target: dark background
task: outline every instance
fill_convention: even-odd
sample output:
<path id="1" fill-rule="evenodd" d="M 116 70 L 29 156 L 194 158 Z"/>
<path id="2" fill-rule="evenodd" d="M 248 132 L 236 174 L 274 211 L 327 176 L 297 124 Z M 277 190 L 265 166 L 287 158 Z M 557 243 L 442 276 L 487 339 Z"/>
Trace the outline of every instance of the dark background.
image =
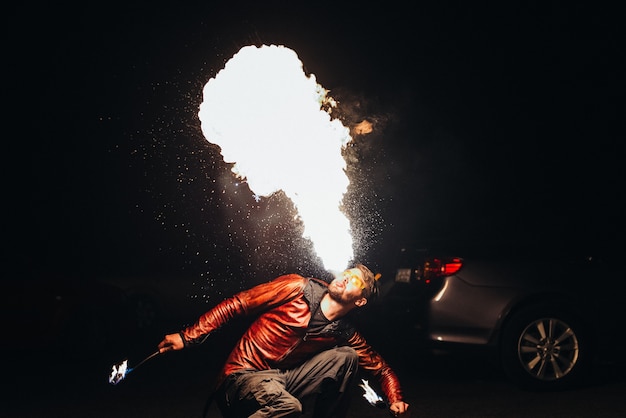
<path id="1" fill-rule="evenodd" d="M 5 273 L 0 284 L 0 327 L 6 337 L 1 352 L 10 388 L 3 406 L 15 416 L 117 416 L 196 415 L 204 404 L 211 367 L 218 367 L 244 323 L 237 323 L 198 350 L 153 360 L 119 386 L 108 385 L 110 366 L 128 357 L 132 366 L 151 353 L 162 336 L 197 318 L 198 312 L 237 290 L 286 272 L 323 273 L 295 221 L 290 202 L 280 194 L 256 203 L 246 186 L 234 178 L 216 146 L 203 139 L 197 115 L 203 87 L 243 45 L 282 44 L 297 52 L 307 71 L 340 102 L 342 120 L 350 127 L 365 118 L 374 124 L 374 133 L 356 137 L 346 153 L 351 184 L 345 201 L 355 233 L 356 257 L 376 270 L 393 271 L 402 248 L 414 250 L 455 241 L 581 252 L 597 252 L 624 259 L 626 45 L 621 2 L 547 1 L 434 1 L 365 3 L 272 1 L 84 2 L 36 1 L 3 4 L 3 125 L 5 204 Z M 598 407 L 620 412 L 619 387 L 572 393 L 573 402 L 548 395 L 522 397 L 499 378 L 493 380 L 473 356 L 458 363 L 417 354 L 410 342 L 414 329 L 397 340 L 384 335 L 382 347 L 398 365 L 415 410 L 440 416 L 479 413 L 493 407 L 512 414 L 511 405 L 545 405 L 556 414 L 566 405 Z M 118 292 L 136 284 L 158 285 L 166 299 L 178 299 L 170 322 L 155 323 L 154 313 L 141 299 L 129 304 Z M 450 371 L 459 370 L 468 385 L 456 385 Z"/>
<path id="2" fill-rule="evenodd" d="M 622 252 L 624 248 L 624 133 L 625 53 L 621 6 L 602 2 L 386 2 L 378 4 L 326 2 L 180 2 L 165 4 L 132 1 L 88 3 L 31 2 L 5 6 L 5 138 L 5 182 L 8 186 L 9 261 L 24 277 L 134 275 L 185 275 L 242 286 L 287 271 L 315 272 L 319 266 L 292 221 L 290 202 L 279 195 L 256 203 L 247 189 L 233 177 L 216 147 L 202 137 L 197 116 L 203 86 L 244 45 L 280 44 L 293 49 L 318 82 L 340 100 L 347 126 L 366 118 L 375 123 L 373 134 L 356 137 L 347 153 L 351 186 L 346 197 L 358 247 L 355 258 L 378 268 L 391 260 L 400 248 L 450 240 L 512 242 Z"/>

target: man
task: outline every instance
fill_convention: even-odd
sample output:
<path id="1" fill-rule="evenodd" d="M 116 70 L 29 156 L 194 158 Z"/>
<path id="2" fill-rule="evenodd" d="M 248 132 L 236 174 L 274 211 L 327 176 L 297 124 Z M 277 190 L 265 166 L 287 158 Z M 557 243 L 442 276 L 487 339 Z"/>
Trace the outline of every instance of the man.
<path id="1" fill-rule="evenodd" d="M 231 352 L 220 373 L 215 398 L 223 415 L 229 418 L 254 417 L 299 417 L 303 412 L 303 401 L 314 398 L 314 417 L 344 417 L 347 413 L 349 387 L 355 382 L 358 368 L 369 371 L 377 378 L 387 398 L 390 412 L 395 416 L 409 417 L 397 376 L 385 361 L 348 322 L 346 315 L 354 309 L 363 306 L 379 292 L 376 278 L 366 266 L 358 263 L 328 284 L 323 281 L 294 274 L 283 275 L 267 283 L 261 284 L 226 299 L 200 317 L 195 324 L 178 333 L 166 335 L 157 347 L 161 353 L 202 343 L 213 332 L 235 317 L 254 314 L 258 315 Z"/>

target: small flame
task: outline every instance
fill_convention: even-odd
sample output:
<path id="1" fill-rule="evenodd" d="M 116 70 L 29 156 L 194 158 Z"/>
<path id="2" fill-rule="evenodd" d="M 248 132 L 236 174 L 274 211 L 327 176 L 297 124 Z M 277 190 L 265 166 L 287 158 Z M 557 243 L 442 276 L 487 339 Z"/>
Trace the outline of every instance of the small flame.
<path id="1" fill-rule="evenodd" d="M 268 196 L 281 190 L 291 199 L 298 211 L 298 215 L 304 226 L 303 236 L 309 238 L 326 269 L 343 270 L 353 258 L 353 243 L 349 221 L 341 209 L 349 181 L 345 172 L 346 164 L 341 152 L 351 140 L 350 131 L 337 119 L 331 120 L 328 110 L 337 104 L 327 95 L 328 91 L 318 84 L 314 75 L 305 76 L 303 65 L 294 51 L 283 46 L 245 46 L 229 60 L 221 71 L 204 86 L 202 103 L 198 114 L 204 136 L 209 142 L 219 145 L 225 162 L 234 164 L 232 170 L 239 178 L 246 180 L 255 197 Z M 367 132 L 367 126 L 363 124 L 358 132 Z"/>
<path id="2" fill-rule="evenodd" d="M 126 375 L 130 370 L 127 370 L 128 359 L 121 362 L 112 366 L 112 370 L 109 379 L 109 383 L 116 385 L 118 383 L 123 380 Z"/>
<path id="3" fill-rule="evenodd" d="M 363 397 L 373 406 L 379 406 L 385 403 L 384 402 L 383 399 L 375 392 L 373 388 L 370 387 L 368 381 L 364 379 L 361 379 L 362 383 L 359 386 L 364 389 L 364 393 Z"/>
<path id="4" fill-rule="evenodd" d="M 364 135 L 372 132 L 373 130 L 372 123 L 366 120 L 363 120 L 355 126 L 354 126 L 353 130 L 355 134 L 360 135 Z"/>

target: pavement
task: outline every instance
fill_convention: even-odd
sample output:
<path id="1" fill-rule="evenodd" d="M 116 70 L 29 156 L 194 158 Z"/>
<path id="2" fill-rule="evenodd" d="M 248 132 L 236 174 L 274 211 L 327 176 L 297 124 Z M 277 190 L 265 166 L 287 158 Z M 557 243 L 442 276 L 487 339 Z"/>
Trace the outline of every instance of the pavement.
<path id="1" fill-rule="evenodd" d="M 130 372 L 116 385 L 110 384 L 108 380 L 112 365 L 119 362 L 91 356 L 85 356 L 69 358 L 61 353 L 21 353 L 6 354 L 3 367 L 9 378 L 9 389 L 4 391 L 6 398 L 0 407 L 0 417 L 42 418 L 103 417 L 129 418 L 146 417 L 157 418 L 202 417 L 214 377 L 219 369 L 211 351 L 199 348 L 157 356 Z M 389 417 L 387 411 L 370 405 L 363 397 L 363 389 L 356 387 L 353 392 L 354 400 L 350 417 Z M 221 416 L 214 402 L 208 410 L 206 417 L 217 418 Z M 134 363 L 129 359 L 129 368 Z"/>
<path id="2" fill-rule="evenodd" d="M 115 386 L 108 381 L 112 366 L 125 358 L 118 349 L 85 352 L 66 350 L 19 350 L 1 349 L 5 382 L 0 405 L 0 417 L 15 418 L 139 418 L 201 418 L 216 374 L 227 352 L 227 346 L 217 345 L 221 340 L 217 337 L 212 345 L 209 341 L 198 347 L 154 357 L 132 371 Z M 452 355 L 433 352 L 413 342 L 397 340 L 381 346 L 379 350 L 398 374 L 414 417 L 440 418 L 447 417 L 487 418 L 492 417 L 523 418 L 538 417 L 566 418 L 586 417 L 621 418 L 626 416 L 626 405 L 623 401 L 626 389 L 625 368 L 606 368 L 588 388 L 560 393 L 535 393 L 523 391 L 513 386 L 489 359 L 475 353 Z M 352 407 L 348 418 L 389 418 L 388 411 L 370 405 L 363 397 L 363 389 L 354 386 Z M 155 350 L 157 340 L 153 337 L 133 346 L 128 354 L 131 369 Z M 217 406 L 211 405 L 206 415 L 210 418 L 221 418 Z M 373 379 L 369 379 L 370 384 L 380 393 Z"/>

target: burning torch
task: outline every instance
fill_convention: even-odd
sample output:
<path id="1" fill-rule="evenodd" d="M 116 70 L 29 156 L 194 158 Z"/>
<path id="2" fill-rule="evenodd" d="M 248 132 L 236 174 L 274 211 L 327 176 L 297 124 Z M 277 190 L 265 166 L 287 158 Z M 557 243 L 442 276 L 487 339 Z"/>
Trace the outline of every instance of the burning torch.
<path id="1" fill-rule="evenodd" d="M 364 391 L 363 397 L 373 406 L 383 409 L 387 407 L 387 404 L 383 400 L 381 396 L 377 394 L 373 388 L 369 384 L 367 380 L 361 378 L 362 384 L 359 385 Z"/>
<path id="2" fill-rule="evenodd" d="M 128 375 L 131 371 L 135 370 L 149 360 L 157 356 L 161 351 L 156 351 L 144 359 L 132 368 L 128 368 L 128 358 L 122 361 L 113 365 L 111 373 L 109 377 L 109 383 L 116 385 Z"/>

